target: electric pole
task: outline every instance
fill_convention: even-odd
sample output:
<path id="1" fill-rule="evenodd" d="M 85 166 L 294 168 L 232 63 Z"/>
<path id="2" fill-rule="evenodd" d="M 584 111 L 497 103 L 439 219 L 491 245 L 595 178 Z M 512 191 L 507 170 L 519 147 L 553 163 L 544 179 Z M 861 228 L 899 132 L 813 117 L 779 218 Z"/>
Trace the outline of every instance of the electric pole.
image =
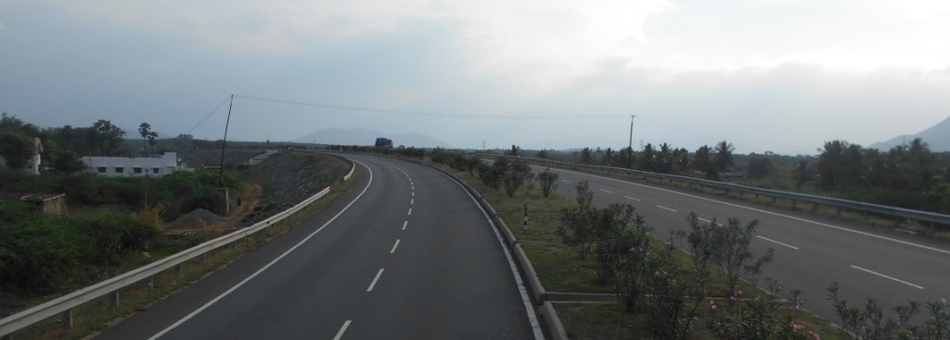
<path id="1" fill-rule="evenodd" d="M 632 160 L 632 135 L 634 127 L 634 120 L 636 116 L 637 115 L 631 115 L 630 133 L 628 143 L 628 150 L 627 169 L 631 168 Z"/>

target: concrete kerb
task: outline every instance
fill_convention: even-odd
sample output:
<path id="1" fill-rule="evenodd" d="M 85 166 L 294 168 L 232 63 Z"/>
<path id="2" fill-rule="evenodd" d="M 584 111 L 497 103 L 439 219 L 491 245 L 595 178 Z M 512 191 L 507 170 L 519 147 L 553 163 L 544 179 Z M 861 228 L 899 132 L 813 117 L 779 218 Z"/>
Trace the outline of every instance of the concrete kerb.
<path id="1" fill-rule="evenodd" d="M 569 339 L 563 326 L 551 302 L 547 301 L 543 303 L 541 310 L 541 315 L 543 320 L 548 327 L 551 337 L 555 340 L 565 340 Z"/>
<path id="2" fill-rule="evenodd" d="M 539 305 L 544 303 L 547 296 L 546 291 L 542 285 L 530 261 L 520 244 L 515 244 L 513 250 L 516 260 L 516 262 L 521 268 L 523 279 L 536 304 Z"/>
<path id="3" fill-rule="evenodd" d="M 511 231 L 510 229 L 501 217 L 497 215 L 492 220 L 499 226 L 499 230 L 505 240 L 506 244 L 509 248 L 513 250 L 513 248 L 518 241 Z"/>

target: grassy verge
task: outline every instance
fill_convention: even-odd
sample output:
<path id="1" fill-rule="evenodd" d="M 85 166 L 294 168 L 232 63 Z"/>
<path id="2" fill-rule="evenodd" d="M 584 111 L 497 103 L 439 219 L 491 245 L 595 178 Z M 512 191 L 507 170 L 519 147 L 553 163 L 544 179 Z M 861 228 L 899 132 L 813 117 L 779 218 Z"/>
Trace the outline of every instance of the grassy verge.
<path id="1" fill-rule="evenodd" d="M 332 186 L 329 194 L 297 213 L 243 240 L 208 253 L 206 257 L 197 259 L 184 263 L 181 269 L 181 276 L 175 268 L 154 276 L 151 290 L 145 281 L 128 287 L 120 291 L 119 303 L 116 307 L 109 295 L 85 304 L 73 310 L 73 328 L 65 329 L 62 317 L 53 317 L 15 333 L 16 339 L 82 339 L 105 329 L 124 318 L 147 308 L 152 304 L 198 281 L 207 275 L 225 267 L 232 262 L 277 236 L 294 227 L 314 214 L 322 210 L 346 191 L 359 175 L 358 167 L 353 178 L 345 183 L 337 183 Z M 202 240 L 221 235 L 205 235 Z"/>

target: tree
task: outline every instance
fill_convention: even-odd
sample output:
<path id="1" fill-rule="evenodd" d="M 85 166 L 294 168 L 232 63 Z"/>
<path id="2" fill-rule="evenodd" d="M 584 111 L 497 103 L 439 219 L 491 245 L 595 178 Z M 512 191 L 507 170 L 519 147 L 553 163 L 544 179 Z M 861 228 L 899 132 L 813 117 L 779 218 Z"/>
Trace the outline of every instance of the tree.
<path id="1" fill-rule="evenodd" d="M 808 170 L 808 161 L 803 159 L 797 162 L 793 171 L 793 178 L 796 184 L 796 190 L 800 191 L 803 184 L 811 180 L 811 174 Z"/>
<path id="2" fill-rule="evenodd" d="M 151 131 L 151 127 L 149 123 L 145 122 L 142 122 L 139 127 L 138 130 L 143 139 L 143 150 L 145 149 L 144 148 L 147 143 L 147 137 L 150 135 Z"/>
<path id="3" fill-rule="evenodd" d="M 603 156 L 601 161 L 603 165 L 608 166 L 612 166 L 614 161 L 614 152 L 611 148 L 607 148 L 604 152 Z"/>
<path id="4" fill-rule="evenodd" d="M 818 184 L 822 190 L 841 191 L 851 188 L 860 178 L 862 163 L 862 149 L 860 145 L 852 144 L 845 141 L 835 140 L 830 142 L 826 142 L 823 149 L 818 150 L 822 152 L 818 159 L 817 170 L 819 179 Z"/>
<path id="5" fill-rule="evenodd" d="M 637 169 L 642 171 L 655 172 L 657 168 L 656 163 L 656 153 L 651 143 L 649 143 L 644 146 L 640 156 L 637 163 Z"/>
<path id="6" fill-rule="evenodd" d="M 556 173 L 550 171 L 550 168 L 544 169 L 546 170 L 537 176 L 541 186 L 543 197 L 548 197 L 552 191 L 556 190 L 557 186 L 557 180 L 560 176 Z"/>
<path id="7" fill-rule="evenodd" d="M 696 150 L 692 164 L 693 170 L 703 173 L 707 179 L 714 180 L 719 180 L 720 178 L 717 166 L 715 164 L 712 158 L 711 149 L 708 145 L 705 145 Z"/>
<path id="8" fill-rule="evenodd" d="M 152 131 L 153 132 L 150 132 L 147 138 L 148 142 L 148 143 L 151 147 L 151 152 L 154 153 L 154 147 L 157 143 L 157 139 L 158 135 L 156 132 Z"/>
<path id="9" fill-rule="evenodd" d="M 714 161 L 716 165 L 717 169 L 720 174 L 727 172 L 733 168 L 735 164 L 734 163 L 733 156 L 734 146 L 724 140 L 716 144 L 715 148 L 715 152 Z"/>
<path id="10" fill-rule="evenodd" d="M 506 151 L 505 154 L 505 155 L 510 156 L 514 156 L 516 157 L 521 155 L 521 148 L 515 145 L 512 145 L 511 149 Z"/>
<path id="11" fill-rule="evenodd" d="M 541 150 L 537 152 L 536 157 L 542 159 L 548 159 L 550 156 L 547 150 Z"/>
<path id="12" fill-rule="evenodd" d="M 0 153 L 6 160 L 8 167 L 18 169 L 25 167 L 29 161 L 33 153 L 33 143 L 30 138 L 22 134 L 13 132 L 2 132 L 0 135 Z"/>
<path id="13" fill-rule="evenodd" d="M 594 159 L 593 150 L 588 147 L 586 147 L 581 150 L 580 154 L 580 158 L 581 164 L 592 164 L 594 163 Z"/>
<path id="14" fill-rule="evenodd" d="M 122 142 L 126 132 L 114 125 L 109 120 L 100 120 L 94 123 L 90 134 L 88 138 L 91 144 L 95 146 L 97 152 L 101 155 L 112 155 L 115 153 Z"/>
<path id="15" fill-rule="evenodd" d="M 770 160 L 766 157 L 760 155 L 752 154 L 749 159 L 749 167 L 747 175 L 750 178 L 762 178 L 767 176 L 772 172 L 773 166 Z"/>

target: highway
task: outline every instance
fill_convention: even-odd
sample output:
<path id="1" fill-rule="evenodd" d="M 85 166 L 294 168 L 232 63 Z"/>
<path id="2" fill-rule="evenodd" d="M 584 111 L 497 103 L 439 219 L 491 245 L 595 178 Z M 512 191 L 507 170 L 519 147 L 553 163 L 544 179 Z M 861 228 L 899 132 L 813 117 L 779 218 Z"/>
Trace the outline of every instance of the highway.
<path id="1" fill-rule="evenodd" d="M 814 215 L 807 212 L 784 209 L 680 189 L 614 179 L 570 170 L 551 169 L 559 174 L 558 191 L 573 199 L 575 195 L 575 184 L 587 180 L 594 195 L 594 204 L 603 207 L 611 203 L 628 203 L 633 205 L 651 227 L 655 228 L 654 236 L 667 240 L 671 231 L 688 229 L 685 217 L 691 210 L 707 221 L 717 218 L 723 224 L 728 217 L 737 217 L 744 223 L 756 219 L 760 221 L 752 247 L 753 253 L 760 257 L 769 247 L 775 250 L 774 262 L 766 264 L 761 278 L 775 278 L 783 288 L 783 295 L 797 288 L 805 292 L 804 307 L 834 322 L 839 322 L 830 302 L 826 300 L 828 285 L 838 281 L 842 294 L 852 306 L 863 307 L 864 298 L 870 296 L 890 306 L 910 300 L 924 301 L 950 298 L 950 247 L 947 242 L 903 231 L 881 228 Z M 542 172 L 546 168 L 533 166 L 533 171 Z"/>
<path id="2" fill-rule="evenodd" d="M 544 337 L 529 300 L 516 277 L 517 269 L 483 211 L 461 187 L 443 174 L 421 165 L 385 158 L 354 155 L 360 174 L 352 188 L 323 211 L 206 278 L 99 333 L 94 339 L 530 339 Z"/>

